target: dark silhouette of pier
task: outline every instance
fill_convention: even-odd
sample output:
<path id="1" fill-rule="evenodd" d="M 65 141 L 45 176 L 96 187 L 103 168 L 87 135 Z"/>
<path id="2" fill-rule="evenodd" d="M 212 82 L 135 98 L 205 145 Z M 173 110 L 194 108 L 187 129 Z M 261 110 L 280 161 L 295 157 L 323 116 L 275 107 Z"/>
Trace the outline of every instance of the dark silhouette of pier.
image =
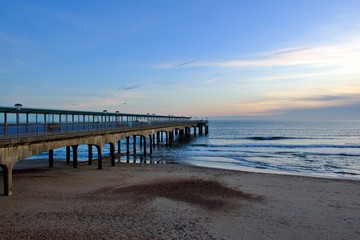
<path id="1" fill-rule="evenodd" d="M 88 164 L 91 165 L 93 160 L 93 145 L 97 150 L 97 168 L 102 170 L 102 150 L 105 144 L 109 144 L 111 165 L 115 167 L 115 156 L 125 154 L 136 154 L 138 140 L 142 149 L 141 154 L 146 156 L 153 153 L 155 145 L 165 144 L 170 147 L 175 140 L 181 141 L 194 135 L 208 133 L 208 120 L 194 120 L 189 117 L 180 116 L 147 114 L 129 114 L 117 112 L 111 113 L 105 110 L 100 112 L 77 111 L 46 109 L 22 108 L 22 104 L 16 104 L 15 107 L 0 107 L 0 162 L 4 183 L 4 196 L 12 195 L 12 175 L 14 164 L 31 156 L 45 152 L 49 153 L 49 168 L 54 166 L 54 157 L 53 150 L 59 148 L 66 147 L 66 164 L 72 164 L 74 168 L 78 168 L 78 145 L 88 144 Z M 121 152 L 121 141 L 126 141 L 126 149 Z"/>

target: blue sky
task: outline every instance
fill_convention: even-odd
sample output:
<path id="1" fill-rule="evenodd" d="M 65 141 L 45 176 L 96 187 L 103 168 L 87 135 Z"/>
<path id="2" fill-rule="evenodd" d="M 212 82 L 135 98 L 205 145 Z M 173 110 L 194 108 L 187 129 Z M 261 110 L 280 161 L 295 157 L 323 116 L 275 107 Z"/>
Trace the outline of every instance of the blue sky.
<path id="1" fill-rule="evenodd" d="M 360 0 L 282 0 L 214 1 L 188 0 L 172 1 L 167 0 L 77 1 L 32 1 L 0 0 L 0 106 L 12 106 L 18 102 L 27 107 L 102 111 L 102 110 L 138 113 L 148 113 L 211 117 L 237 116 L 253 118 L 264 117 L 278 118 L 296 116 L 300 118 L 315 115 L 338 118 L 358 118 L 360 99 Z"/>

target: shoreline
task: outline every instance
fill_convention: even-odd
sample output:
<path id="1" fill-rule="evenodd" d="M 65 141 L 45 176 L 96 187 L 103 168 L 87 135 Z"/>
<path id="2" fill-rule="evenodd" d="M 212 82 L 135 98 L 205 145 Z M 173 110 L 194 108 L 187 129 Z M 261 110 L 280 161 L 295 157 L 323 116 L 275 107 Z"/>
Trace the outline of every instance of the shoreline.
<path id="1" fill-rule="evenodd" d="M 90 166 L 84 163 L 75 169 L 71 166 L 61 165 L 56 161 L 53 169 L 46 167 L 33 171 L 21 171 L 14 174 L 14 195 L 10 197 L 0 197 L 1 212 L 0 235 L 5 239 L 23 239 L 27 238 L 44 239 L 110 239 L 189 239 L 193 238 L 206 239 L 356 239 L 360 232 L 358 225 L 360 221 L 360 206 L 359 181 L 258 173 L 253 173 L 178 164 L 117 164 L 112 168 L 109 162 L 105 161 L 103 170 L 97 170 L 95 165 Z"/>
<path id="2" fill-rule="evenodd" d="M 360 177 L 352 177 L 346 176 L 340 177 L 339 175 L 333 176 L 324 175 L 318 174 L 306 174 L 302 173 L 285 171 L 266 169 L 260 169 L 242 166 L 240 168 L 236 169 L 229 167 L 218 167 L 195 164 L 180 162 L 151 163 L 150 162 L 142 163 L 138 160 L 141 158 L 136 158 L 137 162 L 129 162 L 119 161 L 119 158 L 116 158 L 116 164 L 136 164 L 159 165 L 181 165 L 197 167 L 202 168 L 208 168 L 216 170 L 224 170 L 240 172 L 248 173 L 267 174 L 278 175 L 291 176 L 295 176 L 308 178 L 331 179 L 331 180 L 360 181 Z M 25 162 L 29 161 L 33 161 L 32 165 L 35 165 L 35 169 L 37 167 L 49 169 L 47 159 L 26 159 L 19 162 L 15 165 L 14 170 L 22 169 L 26 169 L 28 168 L 33 169 L 34 167 L 26 164 Z M 63 167 L 70 167 L 73 165 L 65 165 L 65 159 L 55 159 L 55 165 L 57 162 L 57 166 L 55 168 L 60 166 Z M 88 165 L 88 160 L 78 160 L 79 166 L 84 165 Z M 109 165 L 110 157 L 104 157 L 103 159 L 104 163 Z M 93 166 L 97 164 L 97 160 L 95 158 L 92 162 Z M 0 173 L 1 175 L 1 168 Z"/>

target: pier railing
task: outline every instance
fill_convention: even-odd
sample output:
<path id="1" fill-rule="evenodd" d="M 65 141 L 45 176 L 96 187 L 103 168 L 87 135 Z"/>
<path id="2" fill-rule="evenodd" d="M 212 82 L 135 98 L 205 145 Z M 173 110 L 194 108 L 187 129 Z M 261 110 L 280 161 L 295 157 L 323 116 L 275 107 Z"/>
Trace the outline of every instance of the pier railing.
<path id="1" fill-rule="evenodd" d="M 117 131 L 121 132 L 124 131 L 133 131 L 152 128 L 163 127 L 169 127 L 186 124 L 189 125 L 198 123 L 200 121 L 182 120 L 184 121 L 160 122 L 107 122 L 103 123 L 99 122 L 95 123 L 88 122 L 82 123 L 50 123 L 6 124 L 0 124 L 0 145 L 20 141 L 25 141 L 29 139 L 34 140 L 48 139 L 62 137 L 66 137 L 93 134 L 98 134 Z"/>

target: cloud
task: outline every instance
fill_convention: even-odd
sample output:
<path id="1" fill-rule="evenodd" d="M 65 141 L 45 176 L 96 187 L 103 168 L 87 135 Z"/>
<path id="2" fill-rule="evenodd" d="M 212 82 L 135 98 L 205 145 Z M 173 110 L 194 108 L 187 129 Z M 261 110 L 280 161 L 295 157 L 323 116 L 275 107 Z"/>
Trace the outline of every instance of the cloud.
<path id="1" fill-rule="evenodd" d="M 351 39 L 348 39 L 342 43 L 325 45 L 311 46 L 303 46 L 286 49 L 277 49 L 269 52 L 259 53 L 255 53 L 250 57 L 241 59 L 225 60 L 190 61 L 182 63 L 170 62 L 156 65 L 157 68 L 175 68 L 180 66 L 185 67 L 195 67 L 230 68 L 243 68 L 248 69 L 253 68 L 274 67 L 297 66 L 324 67 L 330 67 L 334 68 L 341 67 L 355 67 L 355 63 L 358 63 L 360 58 L 360 36 L 355 36 Z"/>
<path id="2" fill-rule="evenodd" d="M 355 91 L 351 94 L 325 95 L 315 95 L 292 97 L 287 96 L 269 97 L 264 97 L 261 99 L 257 99 L 242 101 L 233 102 L 231 105 L 232 109 L 240 110 L 242 115 L 250 116 L 259 115 L 263 115 L 265 116 L 282 114 L 282 113 L 294 110 L 316 109 L 319 108 L 333 108 L 338 107 L 339 109 L 346 106 L 351 105 L 360 105 L 360 94 Z"/>
<path id="3" fill-rule="evenodd" d="M 314 71 L 306 73 L 294 72 L 282 73 L 274 75 L 262 77 L 260 77 L 249 79 L 252 81 L 267 81 L 278 80 L 297 79 L 307 79 L 321 77 L 332 75 L 333 77 L 335 73 L 336 75 L 336 71 L 332 69 L 323 69 L 319 71 Z"/>
<path id="4" fill-rule="evenodd" d="M 310 50 L 312 48 L 297 48 L 295 49 L 283 50 L 276 52 L 273 53 L 273 55 L 279 55 L 292 53 L 301 52 L 306 50 Z"/>
<path id="5" fill-rule="evenodd" d="M 333 101 L 344 103 L 348 103 L 359 102 L 360 100 L 360 95 L 351 95 L 347 96 L 343 95 L 323 95 L 321 96 L 317 96 L 305 98 L 303 98 L 303 100 L 314 101 L 318 101 L 335 102 Z"/>
<path id="6" fill-rule="evenodd" d="M 190 61 L 186 61 L 178 64 L 179 67 L 193 64 L 196 62 L 197 62 L 197 60 L 194 60 Z"/>
<path id="7" fill-rule="evenodd" d="M 140 85 L 124 85 L 120 87 L 118 87 L 119 90 L 124 91 L 132 90 L 140 87 Z"/>
<path id="8" fill-rule="evenodd" d="M 360 106 L 359 102 L 354 104 L 350 104 L 337 106 L 332 106 L 318 107 L 307 109 L 289 109 L 278 113 L 278 117 L 290 119 L 311 119 L 332 120 L 336 120 L 340 119 L 349 120 L 354 119 L 358 120 L 360 116 Z"/>
<path id="9" fill-rule="evenodd" d="M 184 67 L 188 67 L 186 66 L 192 67 L 197 65 L 196 63 L 200 61 L 198 60 L 191 60 L 187 61 L 181 61 L 183 62 L 176 61 L 167 63 L 163 63 L 155 65 L 154 68 L 165 69 L 171 68 Z M 200 63 L 201 65 L 201 62 Z"/>

